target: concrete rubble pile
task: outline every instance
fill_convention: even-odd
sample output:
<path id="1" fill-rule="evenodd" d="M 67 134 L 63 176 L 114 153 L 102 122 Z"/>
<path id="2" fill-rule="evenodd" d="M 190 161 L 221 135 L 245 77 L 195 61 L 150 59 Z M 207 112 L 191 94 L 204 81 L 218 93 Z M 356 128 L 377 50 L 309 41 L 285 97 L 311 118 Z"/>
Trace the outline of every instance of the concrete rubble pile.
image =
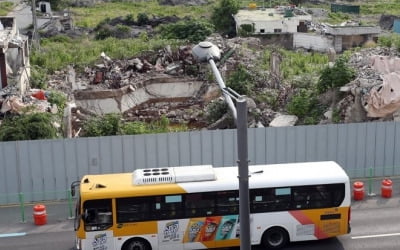
<path id="1" fill-rule="evenodd" d="M 351 94 L 347 99 L 346 122 L 359 122 L 371 120 L 399 120 L 400 100 L 400 54 L 396 49 L 378 48 L 365 49 L 354 54 L 350 59 L 349 63 L 355 69 L 358 74 L 357 78 L 352 82 L 341 88 L 341 91 Z"/>
<path id="2" fill-rule="evenodd" d="M 113 60 L 103 53 L 101 56 L 103 63 L 99 64 L 92 68 L 86 68 L 83 74 L 76 75 L 72 91 L 75 103 L 81 114 L 95 114 L 100 115 L 108 113 L 121 113 L 126 121 L 152 121 L 163 115 L 169 118 L 171 122 L 176 123 L 190 122 L 194 124 L 200 123 L 204 127 L 203 122 L 198 119 L 201 115 L 208 96 L 215 89 L 190 75 L 191 69 L 196 70 L 191 53 L 191 46 L 182 46 L 175 52 L 168 46 L 161 51 L 144 53 L 139 57 L 126 60 Z"/>

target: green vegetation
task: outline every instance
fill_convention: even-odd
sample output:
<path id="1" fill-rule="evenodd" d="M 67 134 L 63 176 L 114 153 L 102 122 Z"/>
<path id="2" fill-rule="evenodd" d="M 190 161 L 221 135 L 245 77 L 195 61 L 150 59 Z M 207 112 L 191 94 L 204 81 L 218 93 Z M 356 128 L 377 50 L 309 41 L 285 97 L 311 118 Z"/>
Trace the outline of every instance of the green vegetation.
<path id="1" fill-rule="evenodd" d="M 123 16 L 138 17 L 138 21 L 142 19 L 143 15 L 160 17 L 167 16 L 176 16 L 181 17 L 189 16 L 193 18 L 208 17 L 213 10 L 214 0 L 210 1 L 210 4 L 198 6 L 191 6 L 181 5 L 179 6 L 159 5 L 157 1 L 154 0 L 150 1 L 130 2 L 114 1 L 99 3 L 90 8 L 84 7 L 75 7 L 70 9 L 74 14 L 75 24 L 81 27 L 94 28 L 104 19 L 108 18 L 110 19 Z"/>
<path id="2" fill-rule="evenodd" d="M 184 125 L 174 126 L 170 125 L 169 119 L 162 115 L 159 120 L 152 122 L 148 123 L 135 121 L 136 122 L 121 122 L 121 114 L 107 114 L 103 116 L 97 116 L 90 119 L 85 122 L 83 126 L 84 137 L 90 137 L 104 136 L 123 135 L 147 134 L 156 133 L 162 133 L 180 131 L 186 131 L 187 127 Z"/>
<path id="3" fill-rule="evenodd" d="M 158 28 L 160 28 L 161 37 L 165 39 L 175 39 L 186 40 L 190 42 L 195 43 L 203 41 L 212 33 L 214 29 L 213 25 L 208 22 L 200 20 L 191 20 L 186 21 L 182 21 L 175 23 L 162 25 Z"/>
<path id="4" fill-rule="evenodd" d="M 149 23 L 149 18 L 147 14 L 145 13 L 139 13 L 137 16 L 137 21 L 139 26 L 146 25 Z"/>
<path id="5" fill-rule="evenodd" d="M 389 0 L 385 1 L 370 1 L 362 2 L 362 4 L 360 4 L 360 9 L 361 15 L 370 15 L 372 14 L 377 15 L 382 15 L 380 14 L 384 13 L 387 15 L 400 15 L 400 2 L 396 0 Z"/>
<path id="6" fill-rule="evenodd" d="M 13 116 L 5 118 L 0 126 L 0 141 L 6 141 L 29 140 L 48 139 L 52 139 L 57 137 L 57 132 L 56 128 L 52 124 L 53 118 L 51 114 L 47 113 L 29 113 L 19 116 Z"/>
<path id="7" fill-rule="evenodd" d="M 206 118 L 209 123 L 213 123 L 220 119 L 220 118 L 228 112 L 228 105 L 225 100 L 218 100 L 211 102 L 207 107 L 207 109 Z"/>
<path id="8" fill-rule="evenodd" d="M 308 53 L 295 51 L 289 51 L 281 49 L 279 52 L 282 56 L 281 71 L 282 76 L 284 79 L 291 80 L 295 77 L 306 74 L 312 74 L 316 72 L 320 72 L 323 68 L 328 62 L 328 56 L 325 54 L 316 52 L 312 52 Z M 271 51 L 265 51 L 263 61 L 265 65 L 269 68 L 269 64 L 271 53 Z"/>
<path id="9" fill-rule="evenodd" d="M 118 114 L 107 114 L 103 116 L 97 116 L 90 119 L 85 122 L 83 126 L 84 136 L 89 137 L 107 136 L 116 135 L 120 134 L 121 118 L 122 117 Z"/>
<path id="10" fill-rule="evenodd" d="M 332 112 L 332 122 L 337 123 L 339 123 L 341 121 L 340 110 L 336 108 L 334 108 Z"/>
<path id="11" fill-rule="evenodd" d="M 273 110 L 276 110 L 278 108 L 279 102 L 279 94 L 278 90 L 270 89 L 260 92 L 258 92 L 254 95 L 256 96 L 255 99 L 256 103 L 265 103 L 269 105 Z"/>
<path id="12" fill-rule="evenodd" d="M 299 119 L 301 123 L 309 125 L 318 123 L 323 113 L 325 107 L 321 106 L 319 102 L 316 94 L 313 90 L 305 89 L 301 89 L 298 93 L 294 95 L 286 107 L 289 114 L 296 115 Z"/>
<path id="13" fill-rule="evenodd" d="M 348 59 L 344 56 L 340 56 L 336 61 L 333 67 L 327 66 L 323 69 L 317 85 L 317 89 L 319 93 L 323 93 L 329 90 L 333 90 L 346 84 L 353 80 L 356 75 L 354 69 L 350 68 L 347 64 Z"/>
<path id="14" fill-rule="evenodd" d="M 40 67 L 37 65 L 33 65 L 31 68 L 31 76 L 30 83 L 32 88 L 45 89 L 47 88 L 47 84 L 48 76 L 47 71 L 45 67 Z"/>
<path id="15" fill-rule="evenodd" d="M 56 104 L 59 111 L 59 114 L 62 115 L 65 107 L 66 106 L 67 98 L 65 94 L 61 92 L 52 90 L 48 94 L 47 99 L 50 104 Z"/>
<path id="16" fill-rule="evenodd" d="M 340 12 L 330 12 L 328 15 L 328 19 L 327 19 L 323 21 L 332 24 L 339 24 L 349 20 L 351 20 L 351 16 L 349 14 Z"/>
<path id="17" fill-rule="evenodd" d="M 46 38 L 41 40 L 41 50 L 32 52 L 30 59 L 31 63 L 41 68 L 47 69 L 49 73 L 62 69 L 69 65 L 73 65 L 77 68 L 93 64 L 99 60 L 101 52 L 103 52 L 113 59 L 125 59 L 130 58 L 139 54 L 143 51 L 155 50 L 163 48 L 167 45 L 171 45 L 173 48 L 176 47 L 182 43 L 182 41 L 161 39 L 143 40 L 141 38 L 133 39 L 123 39 L 109 38 L 102 40 L 91 40 L 87 37 L 83 37 L 75 39 L 68 38 L 60 39 L 64 35 L 60 35 L 52 38 Z"/>
<path id="18" fill-rule="evenodd" d="M 280 5 L 284 6 L 285 5 L 289 5 L 291 1 L 287 1 L 285 0 L 281 1 L 277 0 L 267 0 L 269 1 L 261 0 L 252 1 L 248 0 L 249 1 L 241 0 L 240 3 L 240 7 L 247 7 L 251 4 L 255 4 L 257 8 L 258 7 L 273 8 L 276 6 Z"/>
<path id="19" fill-rule="evenodd" d="M 244 65 L 240 64 L 239 64 L 234 72 L 231 73 L 228 78 L 226 82 L 227 87 L 229 87 L 238 93 L 242 95 L 249 95 L 254 86 L 254 80 L 253 80 L 251 75 Z"/>
<path id="20" fill-rule="evenodd" d="M 234 36 L 236 32 L 235 29 L 235 22 L 232 15 L 236 14 L 238 11 L 240 7 L 240 1 L 238 0 L 222 0 L 218 3 L 220 4 L 214 8 L 211 17 L 211 21 L 214 25 L 217 31 L 218 31 L 224 35 L 233 36 Z"/>
<path id="21" fill-rule="evenodd" d="M 13 2 L 9 2 L 5 1 L 7 2 L 0 2 L 0 16 L 7 16 L 8 13 L 11 12 L 14 6 L 14 3 Z"/>
<path id="22" fill-rule="evenodd" d="M 243 37 L 251 35 L 254 31 L 254 29 L 253 25 L 249 24 L 242 24 L 240 27 L 240 28 L 238 32 L 239 34 L 237 35 L 241 36 L 245 36 Z"/>
<path id="23" fill-rule="evenodd" d="M 391 35 L 380 36 L 378 39 L 378 45 L 385 47 L 391 48 L 393 47 L 397 49 L 397 51 L 400 51 L 400 35 L 398 34 L 389 34 Z"/>

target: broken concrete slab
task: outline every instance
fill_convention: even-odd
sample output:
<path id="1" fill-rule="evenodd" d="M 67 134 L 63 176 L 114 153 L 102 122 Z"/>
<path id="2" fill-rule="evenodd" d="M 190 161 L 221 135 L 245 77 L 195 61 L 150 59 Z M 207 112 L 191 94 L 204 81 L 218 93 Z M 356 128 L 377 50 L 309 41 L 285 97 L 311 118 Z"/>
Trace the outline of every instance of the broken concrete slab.
<path id="1" fill-rule="evenodd" d="M 185 78 L 163 77 L 150 79 L 144 82 L 141 87 L 135 88 L 131 86 L 125 86 L 119 89 L 93 90 L 75 91 L 74 95 L 77 106 L 90 110 L 99 115 L 110 113 L 123 113 L 147 102 L 180 102 L 197 97 L 205 82 Z"/>
<path id="2" fill-rule="evenodd" d="M 298 117 L 294 115 L 278 115 L 277 117 L 273 119 L 269 125 L 271 127 L 279 127 L 294 126 L 298 120 Z"/>

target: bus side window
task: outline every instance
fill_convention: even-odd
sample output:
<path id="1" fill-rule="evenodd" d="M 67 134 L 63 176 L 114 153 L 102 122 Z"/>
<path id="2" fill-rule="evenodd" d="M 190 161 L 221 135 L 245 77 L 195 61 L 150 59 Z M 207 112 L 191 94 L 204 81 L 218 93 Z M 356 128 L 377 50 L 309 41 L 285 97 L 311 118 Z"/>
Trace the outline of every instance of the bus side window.
<path id="1" fill-rule="evenodd" d="M 185 212 L 185 216 L 190 217 L 196 217 L 209 216 L 214 215 L 214 209 L 215 203 L 214 199 L 215 197 L 213 192 L 209 192 L 211 193 L 198 193 L 186 194 L 185 197 L 185 206 L 184 210 Z"/>
<path id="2" fill-rule="evenodd" d="M 275 211 L 276 209 L 277 200 L 275 196 L 275 189 L 271 188 L 264 188 L 262 189 L 251 190 L 250 192 L 251 202 L 251 206 L 250 208 L 252 212 L 259 213 L 264 212 Z"/>
<path id="3" fill-rule="evenodd" d="M 185 197 L 185 215 L 188 217 L 193 217 L 198 216 L 198 207 L 196 203 L 199 201 L 201 201 L 201 193 L 197 193 L 193 194 L 187 194 Z"/>
<path id="4" fill-rule="evenodd" d="M 239 212 L 239 196 L 238 191 L 234 190 L 236 191 L 227 191 L 217 192 L 217 202 L 216 207 L 217 205 L 217 213 L 220 215 L 238 214 Z"/>
<path id="5" fill-rule="evenodd" d="M 289 187 L 285 187 L 287 188 L 275 188 L 275 211 L 277 211 L 286 210 L 290 208 L 291 201 L 292 189 Z"/>

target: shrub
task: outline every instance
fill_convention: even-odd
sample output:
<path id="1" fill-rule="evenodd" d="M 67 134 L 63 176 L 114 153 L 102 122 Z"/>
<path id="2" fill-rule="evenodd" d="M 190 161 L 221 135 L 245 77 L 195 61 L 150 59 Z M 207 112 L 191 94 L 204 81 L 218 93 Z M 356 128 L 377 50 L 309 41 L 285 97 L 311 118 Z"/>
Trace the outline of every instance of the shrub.
<path id="1" fill-rule="evenodd" d="M 45 68 L 34 65 L 31 68 L 31 72 L 30 85 L 32 88 L 45 89 L 47 88 L 48 84 L 48 77 L 47 72 Z"/>
<path id="2" fill-rule="evenodd" d="M 120 122 L 121 116 L 118 114 L 107 114 L 103 116 L 94 117 L 86 121 L 83 126 L 84 136 L 89 137 L 105 136 L 118 135 L 120 132 Z"/>
<path id="3" fill-rule="evenodd" d="M 328 90 L 340 87 L 348 83 L 353 80 L 356 75 L 355 71 L 347 65 L 347 58 L 341 55 L 336 61 L 333 67 L 327 66 L 321 71 L 321 75 L 317 84 L 317 88 L 319 93 L 323 93 Z"/>
<path id="4" fill-rule="evenodd" d="M 248 95 L 253 87 L 253 80 L 251 75 L 243 65 L 239 64 L 237 68 L 234 72 L 230 74 L 227 80 L 227 87 L 229 87 L 238 93 L 242 95 Z"/>
<path id="5" fill-rule="evenodd" d="M 205 40 L 214 30 L 213 25 L 205 21 L 195 20 L 191 20 L 187 21 L 182 21 L 175 23 L 170 24 L 160 25 L 159 29 L 161 36 L 165 39 L 175 39 L 186 40 L 194 43 Z"/>
<path id="6" fill-rule="evenodd" d="M 228 112 L 228 107 L 227 103 L 223 100 L 216 100 L 218 101 L 211 102 L 207 107 L 207 109 L 206 118 L 209 123 L 213 123 L 220 119 L 222 116 Z"/>
<path id="7" fill-rule="evenodd" d="M 133 14 L 129 14 L 125 16 L 125 22 L 129 24 L 134 24 L 135 23 L 134 16 Z"/>
<path id="8" fill-rule="evenodd" d="M 60 113 L 62 114 L 66 104 L 67 98 L 65 94 L 61 92 L 55 91 L 50 91 L 50 92 L 48 95 L 47 99 L 50 104 L 56 104 L 58 108 Z"/>
<path id="9" fill-rule="evenodd" d="M 272 90 L 265 91 L 261 93 L 256 93 L 256 98 L 255 100 L 259 103 L 265 103 L 269 105 L 274 110 L 278 108 L 279 102 L 279 92 L 275 90 L 271 89 Z"/>
<path id="10" fill-rule="evenodd" d="M 148 133 L 162 133 L 169 132 L 169 126 L 170 122 L 168 118 L 164 116 L 161 116 L 160 120 L 153 122 L 149 124 L 148 125 Z"/>
<path id="11" fill-rule="evenodd" d="M 0 127 L 0 141 L 32 140 L 45 139 L 51 139 L 57 137 L 57 132 L 56 128 L 52 124 L 52 115 L 48 113 L 33 113 L 29 114 L 25 114 L 20 116 L 13 116 L 9 118 L 4 119 L 2 124 Z"/>
<path id="12" fill-rule="evenodd" d="M 137 16 L 137 22 L 139 26 L 141 26 L 149 24 L 149 18 L 147 14 L 145 13 L 139 13 Z"/>
<path id="13" fill-rule="evenodd" d="M 147 127 L 145 123 L 141 122 L 128 122 L 123 125 L 121 130 L 122 132 L 122 134 L 128 135 L 143 134 L 147 133 Z"/>
<path id="14" fill-rule="evenodd" d="M 109 25 L 100 25 L 102 26 L 97 29 L 96 28 L 96 32 L 95 39 L 98 40 L 103 40 L 109 37 L 112 37 L 114 33 L 111 26 Z"/>
<path id="15" fill-rule="evenodd" d="M 391 36 L 382 36 L 378 37 L 378 45 L 381 46 L 391 48 L 392 46 L 392 40 Z"/>
<path id="16" fill-rule="evenodd" d="M 254 29 L 253 25 L 249 24 L 242 24 L 240 27 L 239 31 L 239 35 L 242 36 L 247 36 L 251 35 L 254 31 Z"/>
<path id="17" fill-rule="evenodd" d="M 298 93 L 294 95 L 290 101 L 286 106 L 286 108 L 289 114 L 296 115 L 301 121 L 302 119 L 304 124 L 315 124 L 319 120 L 319 116 L 321 116 L 323 111 L 323 107 L 319 103 L 315 93 L 312 91 L 304 89 L 301 89 Z"/>

